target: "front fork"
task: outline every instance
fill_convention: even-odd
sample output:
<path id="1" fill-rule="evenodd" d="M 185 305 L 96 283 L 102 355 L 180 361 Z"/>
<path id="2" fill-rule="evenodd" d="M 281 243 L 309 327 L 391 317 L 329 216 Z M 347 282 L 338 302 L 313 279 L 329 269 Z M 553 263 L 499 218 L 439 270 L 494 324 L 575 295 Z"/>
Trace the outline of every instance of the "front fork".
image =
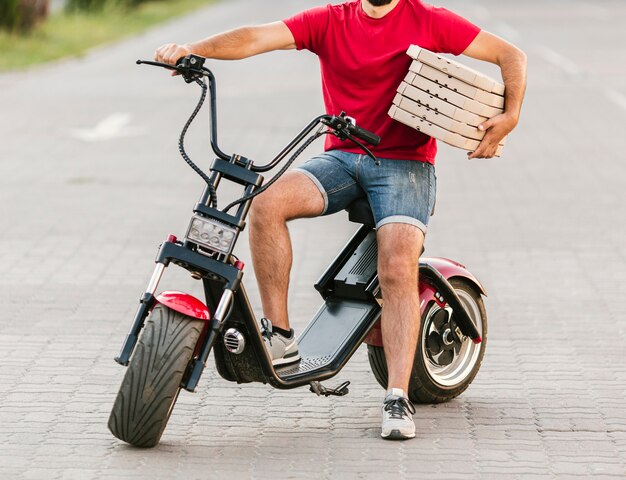
<path id="1" fill-rule="evenodd" d="M 224 322 L 227 318 L 232 310 L 232 305 L 234 298 L 234 291 L 227 288 L 224 290 L 209 326 L 208 331 L 201 340 L 199 352 L 198 356 L 192 361 L 188 374 L 180 386 L 193 393 L 194 392 L 199 380 L 206 365 L 209 354 L 213 347 Z"/>
<path id="2" fill-rule="evenodd" d="M 129 365 L 130 357 L 136 345 L 139 334 L 144 325 L 145 320 L 155 303 L 155 299 L 154 295 L 164 272 L 166 265 L 163 263 L 157 263 L 145 293 L 140 297 L 140 304 L 137 310 L 133 323 L 129 332 L 126 337 L 121 350 L 119 356 L 115 357 L 116 362 L 124 366 Z"/>
<path id="3" fill-rule="evenodd" d="M 193 361 L 186 377 L 181 386 L 192 393 L 196 387 L 204 369 L 209 355 L 224 322 L 230 313 L 234 296 L 234 290 L 225 288 L 209 325 L 207 333 L 202 337 L 198 355 Z M 129 364 L 130 358 L 138 340 L 139 334 L 144 325 L 145 320 L 156 302 L 155 294 L 166 267 L 165 263 L 157 262 L 146 291 L 142 296 L 133 322 L 129 332 L 126 337 L 119 355 L 114 360 L 125 367 Z M 167 241 L 175 243 L 177 238 L 170 236 Z"/>

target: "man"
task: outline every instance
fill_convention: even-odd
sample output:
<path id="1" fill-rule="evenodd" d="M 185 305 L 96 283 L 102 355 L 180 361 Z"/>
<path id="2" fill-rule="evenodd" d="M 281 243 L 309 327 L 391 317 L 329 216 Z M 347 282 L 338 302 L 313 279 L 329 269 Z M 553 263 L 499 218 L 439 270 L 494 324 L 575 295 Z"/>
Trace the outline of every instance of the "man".
<path id="1" fill-rule="evenodd" d="M 406 396 L 419 330 L 418 261 L 435 198 L 434 160 L 436 153 L 435 140 L 392 120 L 387 114 L 397 87 L 407 72 L 411 60 L 405 53 L 411 43 L 436 52 L 462 54 L 499 65 L 506 87 L 506 110 L 479 127 L 487 132 L 480 145 L 468 158 L 492 158 L 499 143 L 517 124 L 526 84 L 526 55 L 517 48 L 446 9 L 433 7 L 418 0 L 351 0 L 344 4 L 313 8 L 281 22 L 240 28 L 185 45 L 170 44 L 160 47 L 155 54 L 156 60 L 171 63 L 190 53 L 214 59 L 239 59 L 279 49 L 307 49 L 317 54 L 321 65 L 324 100 L 328 114 L 337 114 L 344 110 L 363 127 L 381 136 L 382 142 L 371 151 L 381 160 L 379 166 L 353 145 L 331 136 L 327 137 L 326 152 L 287 174 L 253 202 L 250 225 L 250 243 L 265 316 L 263 321 L 267 347 L 275 365 L 299 361 L 294 332 L 290 329 L 287 310 L 288 283 L 292 260 L 291 244 L 286 223 L 291 219 L 331 214 L 344 209 L 356 198 L 366 196 L 372 208 L 377 225 L 379 279 L 383 295 L 382 332 L 388 367 L 388 390 L 383 406 L 382 437 L 403 439 L 415 437 L 414 409 Z"/>

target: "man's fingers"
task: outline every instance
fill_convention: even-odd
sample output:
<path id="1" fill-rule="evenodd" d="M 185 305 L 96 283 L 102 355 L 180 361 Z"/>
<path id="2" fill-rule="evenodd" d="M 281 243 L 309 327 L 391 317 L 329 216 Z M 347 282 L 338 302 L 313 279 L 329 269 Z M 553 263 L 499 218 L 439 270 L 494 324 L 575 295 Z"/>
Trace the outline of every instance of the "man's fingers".
<path id="1" fill-rule="evenodd" d="M 171 44 L 167 50 L 164 56 L 164 62 L 173 65 L 177 59 L 178 58 L 173 58 L 176 56 L 176 52 L 178 48 L 178 46 L 174 44 Z"/>
<path id="2" fill-rule="evenodd" d="M 161 46 L 156 50 L 155 55 L 155 60 L 161 62 L 166 63 L 167 54 L 169 50 L 172 46 L 172 44 L 166 44 Z"/>
<path id="3" fill-rule="evenodd" d="M 494 157 L 498 147 L 498 143 L 486 137 L 480 144 L 474 152 L 468 153 L 468 159 L 483 158 L 492 158 Z"/>
<path id="4" fill-rule="evenodd" d="M 493 118 L 491 119 L 489 119 L 479 125 L 478 128 L 481 131 L 486 131 L 493 126 L 495 122 Z"/>

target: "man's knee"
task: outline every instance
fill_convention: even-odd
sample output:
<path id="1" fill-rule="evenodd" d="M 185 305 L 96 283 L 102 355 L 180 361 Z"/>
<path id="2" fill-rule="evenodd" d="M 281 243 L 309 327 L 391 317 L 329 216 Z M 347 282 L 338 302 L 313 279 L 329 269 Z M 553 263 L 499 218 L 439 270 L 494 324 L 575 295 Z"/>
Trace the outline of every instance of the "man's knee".
<path id="1" fill-rule="evenodd" d="M 397 254 L 387 255 L 380 258 L 378 268 L 379 281 L 384 294 L 385 291 L 392 292 L 414 291 L 417 287 L 418 277 L 418 270 L 417 268 L 418 260 L 411 256 L 403 255 L 398 252 Z"/>
<path id="2" fill-rule="evenodd" d="M 302 173 L 293 171 L 286 174 L 267 190 L 255 198 L 252 202 L 250 213 L 251 217 L 251 222 L 280 223 L 299 218 L 319 216 L 322 212 L 324 205 L 323 197 L 313 182 Z"/>
<path id="3" fill-rule="evenodd" d="M 283 211 L 281 207 L 283 203 L 280 198 L 280 195 L 272 187 L 255 198 L 253 200 L 250 209 L 250 220 L 251 224 L 266 223 L 272 221 L 277 221 L 284 222 L 286 219 Z"/>

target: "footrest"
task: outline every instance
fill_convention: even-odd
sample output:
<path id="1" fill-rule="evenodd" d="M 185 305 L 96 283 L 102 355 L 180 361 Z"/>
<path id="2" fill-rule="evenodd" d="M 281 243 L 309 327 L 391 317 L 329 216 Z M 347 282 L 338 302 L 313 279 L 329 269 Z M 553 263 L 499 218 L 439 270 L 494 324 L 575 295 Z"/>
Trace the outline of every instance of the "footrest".
<path id="1" fill-rule="evenodd" d="M 349 393 L 349 389 L 347 388 L 350 384 L 349 380 L 345 382 L 333 389 L 329 389 L 325 387 L 319 382 L 314 381 L 310 383 L 310 391 L 318 396 L 344 396 Z"/>
<path id="2" fill-rule="evenodd" d="M 323 375 L 327 378 L 337 373 L 350 356 L 354 353 L 371 327 L 378 319 L 380 315 L 380 308 L 378 304 L 365 301 L 335 298 L 329 298 L 321 308 L 298 339 L 298 347 L 301 357 L 300 362 L 275 368 L 277 375 L 284 380 L 306 379 L 321 380 L 317 375 Z"/>

